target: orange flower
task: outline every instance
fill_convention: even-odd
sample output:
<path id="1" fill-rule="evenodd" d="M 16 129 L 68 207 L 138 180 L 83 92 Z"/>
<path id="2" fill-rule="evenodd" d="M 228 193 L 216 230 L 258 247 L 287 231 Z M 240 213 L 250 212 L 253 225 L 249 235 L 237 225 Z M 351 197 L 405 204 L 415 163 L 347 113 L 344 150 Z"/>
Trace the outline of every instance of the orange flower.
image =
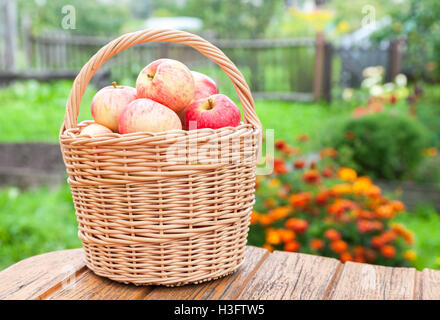
<path id="1" fill-rule="evenodd" d="M 410 261 L 414 261 L 417 257 L 417 253 L 413 250 L 406 250 L 403 255 L 406 260 Z"/>
<path id="2" fill-rule="evenodd" d="M 334 158 L 337 157 L 338 152 L 334 148 L 326 147 L 327 148 L 323 148 L 320 152 L 320 155 L 321 159 L 328 157 Z"/>
<path id="3" fill-rule="evenodd" d="M 327 191 L 323 191 L 316 196 L 315 200 L 318 205 L 322 205 L 321 206 L 326 204 L 330 195 L 331 194 Z"/>
<path id="4" fill-rule="evenodd" d="M 381 194 L 381 189 L 378 187 L 374 185 L 372 185 L 366 192 L 368 197 L 372 198 L 376 198 L 380 196 Z"/>
<path id="5" fill-rule="evenodd" d="M 349 261 L 353 261 L 353 259 L 352 255 L 348 252 L 344 252 L 340 254 L 340 258 L 341 262 L 345 263 L 345 262 Z"/>
<path id="6" fill-rule="evenodd" d="M 357 175 L 356 171 L 350 168 L 340 168 L 338 171 L 338 177 L 342 180 L 352 182 L 356 180 L 357 176 Z"/>
<path id="7" fill-rule="evenodd" d="M 270 244 L 271 245 L 277 245 L 281 243 L 281 237 L 278 231 L 274 229 L 268 229 L 266 233 L 266 243 Z"/>
<path id="8" fill-rule="evenodd" d="M 393 246 L 389 245 L 386 245 L 381 248 L 381 254 L 386 258 L 390 259 L 394 257 L 396 252 L 395 248 Z"/>
<path id="9" fill-rule="evenodd" d="M 357 222 L 357 226 L 360 233 L 365 233 L 373 231 L 382 230 L 383 226 L 383 224 L 379 221 L 373 221 L 361 219 Z"/>
<path id="10" fill-rule="evenodd" d="M 283 140 L 277 140 L 275 143 L 275 148 L 278 150 L 283 150 L 286 146 L 287 145 L 285 141 Z"/>
<path id="11" fill-rule="evenodd" d="M 282 206 L 269 211 L 268 215 L 274 222 L 275 220 L 284 219 L 290 213 L 291 209 L 290 207 L 286 206 Z"/>
<path id="12" fill-rule="evenodd" d="M 392 205 L 387 204 L 381 206 L 376 209 L 375 213 L 378 218 L 389 219 L 393 217 L 394 215 L 394 210 Z"/>
<path id="13" fill-rule="evenodd" d="M 309 136 L 306 134 L 301 134 L 297 136 L 297 141 L 300 142 L 305 142 L 309 140 Z"/>
<path id="14" fill-rule="evenodd" d="M 358 208 L 354 210 L 354 214 L 356 218 L 361 219 L 367 219 L 369 220 L 374 219 L 375 216 L 373 212 L 365 210 Z"/>
<path id="15" fill-rule="evenodd" d="M 323 241 L 320 239 L 312 239 L 310 242 L 310 246 L 313 250 L 318 251 L 322 250 L 322 249 L 324 246 L 324 241 Z"/>
<path id="16" fill-rule="evenodd" d="M 383 239 L 379 236 L 374 236 L 371 240 L 371 246 L 374 248 L 378 248 L 382 247 L 385 243 Z"/>
<path id="17" fill-rule="evenodd" d="M 337 253 L 341 253 L 346 251 L 348 246 L 346 242 L 342 240 L 334 240 L 336 241 L 332 241 L 330 245 L 331 250 L 332 250 Z"/>
<path id="18" fill-rule="evenodd" d="M 292 252 L 296 252 L 299 251 L 300 247 L 301 247 L 300 243 L 294 240 L 286 243 L 285 243 L 284 247 L 284 251 Z"/>
<path id="19" fill-rule="evenodd" d="M 365 250 L 364 256 L 366 261 L 369 262 L 373 262 L 377 259 L 377 255 L 375 251 L 371 249 L 367 248 Z"/>
<path id="20" fill-rule="evenodd" d="M 405 206 L 401 201 L 393 200 L 395 201 L 390 201 L 390 203 L 389 203 L 391 206 L 395 211 L 396 212 L 401 212 L 405 210 Z"/>
<path id="21" fill-rule="evenodd" d="M 318 183 L 320 179 L 319 180 L 319 175 L 317 170 L 307 170 L 303 175 L 303 179 L 306 183 L 313 184 Z"/>
<path id="22" fill-rule="evenodd" d="M 363 256 L 365 253 L 365 248 L 362 246 L 356 246 L 353 248 L 353 252 L 355 256 Z"/>
<path id="23" fill-rule="evenodd" d="M 275 179 L 270 179 L 268 182 L 268 186 L 271 188 L 277 188 L 281 185 L 281 181 L 279 179 L 273 178 Z"/>
<path id="24" fill-rule="evenodd" d="M 396 234 L 400 236 L 405 240 L 407 244 L 413 244 L 414 240 L 414 236 L 412 232 L 406 229 L 404 225 L 395 223 L 395 224 L 392 225 L 392 229 Z"/>
<path id="25" fill-rule="evenodd" d="M 340 184 L 334 185 L 331 189 L 334 194 L 339 196 L 349 194 L 352 192 L 352 185 L 347 183 L 343 183 L 345 184 Z"/>
<path id="26" fill-rule="evenodd" d="M 281 241 L 285 243 L 293 241 L 296 237 L 296 235 L 294 231 L 287 229 L 279 229 L 279 233 L 281 237 Z"/>
<path id="27" fill-rule="evenodd" d="M 328 208 L 328 212 L 331 214 L 336 215 L 340 215 L 343 213 L 357 208 L 357 204 L 355 202 L 345 199 L 336 199 L 333 204 L 331 204 Z"/>
<path id="28" fill-rule="evenodd" d="M 370 178 L 366 177 L 359 177 L 353 184 L 353 192 L 356 194 L 365 194 L 369 191 L 372 186 L 372 182 Z"/>
<path id="29" fill-rule="evenodd" d="M 253 225 L 258 222 L 259 218 L 259 213 L 255 211 L 252 211 L 250 218 L 250 224 Z"/>
<path id="30" fill-rule="evenodd" d="M 359 255 L 357 257 L 355 254 L 353 261 L 359 263 L 365 263 L 366 261 L 364 257 Z"/>
<path id="31" fill-rule="evenodd" d="M 294 194 L 289 197 L 289 201 L 292 206 L 296 208 L 300 208 L 300 209 L 305 207 L 312 197 L 311 193 L 305 192 L 300 193 Z"/>
<path id="32" fill-rule="evenodd" d="M 334 229 L 327 229 L 324 235 L 325 235 L 326 238 L 332 241 L 340 240 L 342 238 L 341 233 Z"/>
<path id="33" fill-rule="evenodd" d="M 286 221 L 286 227 L 295 231 L 296 232 L 300 233 L 304 233 L 307 230 L 308 226 L 308 222 L 305 220 L 297 218 L 291 218 Z"/>
<path id="34" fill-rule="evenodd" d="M 299 160 L 294 161 L 294 168 L 296 169 L 300 169 L 304 168 L 305 165 L 305 161 L 301 159 L 297 159 Z"/>
<path id="35" fill-rule="evenodd" d="M 264 206 L 268 209 L 273 207 L 276 206 L 277 203 L 275 199 L 273 198 L 268 198 L 263 201 Z"/>
<path id="36" fill-rule="evenodd" d="M 274 247 L 269 244 L 264 244 L 263 247 L 265 249 L 269 251 L 269 252 L 273 252 L 274 251 Z"/>
<path id="37" fill-rule="evenodd" d="M 333 176 L 333 171 L 329 168 L 324 168 L 322 171 L 322 176 L 326 178 L 329 178 Z"/>
<path id="38" fill-rule="evenodd" d="M 275 158 L 274 161 L 274 172 L 278 174 L 283 174 L 288 172 L 287 168 L 283 159 L 277 158 Z"/>
<path id="39" fill-rule="evenodd" d="M 269 215 L 265 214 L 260 214 L 259 217 L 259 222 L 262 226 L 266 226 L 270 225 L 273 221 L 271 217 Z"/>

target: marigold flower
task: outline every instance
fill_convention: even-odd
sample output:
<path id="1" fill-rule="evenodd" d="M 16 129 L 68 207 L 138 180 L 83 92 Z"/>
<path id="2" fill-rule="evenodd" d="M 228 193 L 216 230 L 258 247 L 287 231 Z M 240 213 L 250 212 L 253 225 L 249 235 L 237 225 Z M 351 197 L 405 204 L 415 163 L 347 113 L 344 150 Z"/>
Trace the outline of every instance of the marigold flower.
<path id="1" fill-rule="evenodd" d="M 272 220 L 276 220 L 283 219 L 290 213 L 291 209 L 290 207 L 286 206 L 283 206 L 270 210 L 268 214 Z"/>
<path id="2" fill-rule="evenodd" d="M 274 172 L 278 174 L 284 174 L 288 172 L 287 168 L 283 159 L 277 158 L 275 158 L 274 161 Z"/>
<path id="3" fill-rule="evenodd" d="M 391 227 L 392 227 L 392 229 L 395 233 L 403 238 L 407 243 L 408 244 L 413 244 L 414 238 L 414 236 L 412 232 L 407 229 L 406 228 L 405 226 L 401 224 L 393 223 Z"/>
<path id="4" fill-rule="evenodd" d="M 353 184 L 353 193 L 358 194 L 366 194 L 370 189 L 372 185 L 371 179 L 367 177 L 361 177 L 357 179 L 356 180 Z"/>
<path id="5" fill-rule="evenodd" d="M 389 205 L 396 211 L 394 212 L 401 212 L 405 210 L 405 206 L 401 201 L 393 200 L 394 201 L 390 201 Z"/>
<path id="6" fill-rule="evenodd" d="M 349 261 L 353 261 L 353 259 L 352 255 L 348 252 L 344 252 L 340 254 L 340 258 L 341 262 L 345 263 L 345 262 Z"/>
<path id="7" fill-rule="evenodd" d="M 271 217 L 269 215 L 265 214 L 260 214 L 259 217 L 258 222 L 259 220 L 259 222 L 262 226 L 266 226 L 270 225 L 273 221 Z"/>
<path id="8" fill-rule="evenodd" d="M 372 237 L 371 241 L 371 245 L 372 247 L 377 249 L 378 248 L 382 247 L 385 243 L 383 239 L 379 236 L 375 236 L 373 237 Z"/>
<path id="9" fill-rule="evenodd" d="M 332 177 L 333 175 L 333 171 L 329 168 L 325 168 L 321 171 L 323 172 L 321 173 L 323 177 L 328 178 Z"/>
<path id="10" fill-rule="evenodd" d="M 366 247 L 364 254 L 365 260 L 368 262 L 374 262 L 377 258 L 377 254 L 374 250 L 367 248 Z"/>
<path id="11" fill-rule="evenodd" d="M 365 219 L 370 220 L 375 218 L 375 216 L 373 212 L 367 210 L 363 210 L 363 209 L 358 208 L 354 210 L 354 214 L 356 218 L 361 219 Z"/>
<path id="12" fill-rule="evenodd" d="M 286 146 L 287 145 L 285 141 L 283 140 L 277 140 L 275 143 L 275 148 L 278 150 L 283 150 Z"/>
<path id="13" fill-rule="evenodd" d="M 320 156 L 322 160 L 323 159 L 327 157 L 336 158 L 338 154 L 337 150 L 334 150 L 336 149 L 329 147 L 325 147 L 327 148 L 323 148 L 320 152 Z"/>
<path id="14" fill-rule="evenodd" d="M 324 234 L 326 238 L 332 241 L 339 240 L 342 238 L 341 233 L 338 231 L 334 229 L 327 229 Z"/>
<path id="15" fill-rule="evenodd" d="M 259 213 L 255 211 L 252 211 L 250 218 L 250 224 L 253 225 L 258 222 L 259 218 Z"/>
<path id="16" fill-rule="evenodd" d="M 266 243 L 270 244 L 271 245 L 277 245 L 281 243 L 281 237 L 278 231 L 273 229 L 268 229 L 266 232 Z"/>
<path id="17" fill-rule="evenodd" d="M 318 205 L 322 205 L 321 206 L 326 204 L 330 195 L 331 194 L 327 191 L 323 191 L 316 196 L 315 200 Z"/>
<path id="18" fill-rule="evenodd" d="M 338 177 L 342 180 L 352 182 L 356 180 L 357 176 L 357 175 L 356 171 L 350 168 L 340 168 L 338 171 Z"/>
<path id="19" fill-rule="evenodd" d="M 281 241 L 285 243 L 293 241 L 296 237 L 296 235 L 294 231 L 293 230 L 285 229 L 280 229 L 279 232 L 281 237 Z"/>
<path id="20" fill-rule="evenodd" d="M 394 257 L 396 252 L 396 250 L 393 246 L 389 245 L 386 245 L 381 248 L 381 254 L 386 258 L 390 259 Z"/>
<path id="21" fill-rule="evenodd" d="M 312 239 L 310 242 L 310 246 L 313 250 L 318 251 L 323 249 L 324 245 L 324 241 L 323 241 L 320 239 Z"/>
<path id="22" fill-rule="evenodd" d="M 292 206 L 296 208 L 300 208 L 300 209 L 305 207 L 311 199 L 312 197 L 311 193 L 307 192 L 304 192 L 300 193 L 294 194 L 289 197 L 289 201 Z"/>
<path id="23" fill-rule="evenodd" d="M 301 134 L 297 136 L 297 141 L 300 142 L 305 142 L 309 140 L 309 136 L 306 134 Z"/>
<path id="24" fill-rule="evenodd" d="M 292 252 L 296 252 L 299 251 L 300 247 L 301 247 L 300 243 L 294 240 L 286 243 L 285 243 L 284 247 L 284 251 Z"/>
<path id="25" fill-rule="evenodd" d="M 306 183 L 313 184 L 318 183 L 320 179 L 319 178 L 319 174 L 317 170 L 307 170 L 303 175 L 303 179 Z"/>
<path id="26" fill-rule="evenodd" d="M 300 169 L 304 168 L 305 164 L 305 161 L 301 159 L 299 159 L 293 162 L 295 163 L 293 164 L 295 169 Z"/>
<path id="27" fill-rule="evenodd" d="M 346 184 L 339 184 L 335 185 L 330 189 L 334 192 L 333 193 L 339 196 L 348 194 L 352 193 L 352 185 L 350 184 L 344 183 Z"/>
<path id="28" fill-rule="evenodd" d="M 291 218 L 287 220 L 285 224 L 287 228 L 294 230 L 294 231 L 299 233 L 303 233 L 307 230 L 308 226 L 308 222 L 305 220 L 297 218 Z"/>
<path id="29" fill-rule="evenodd" d="M 363 256 L 365 252 L 365 247 L 361 246 L 356 246 L 353 248 L 353 252 L 355 256 Z"/>
<path id="30" fill-rule="evenodd" d="M 365 233 L 373 231 L 381 230 L 383 228 L 383 224 L 379 221 L 373 221 L 361 219 L 357 223 L 357 227 L 360 233 Z"/>
<path id="31" fill-rule="evenodd" d="M 280 186 L 281 185 L 281 181 L 278 179 L 273 178 L 275 179 L 270 179 L 268 182 L 268 186 L 271 188 L 276 188 Z"/>
<path id="32" fill-rule="evenodd" d="M 417 253 L 413 250 L 406 250 L 403 255 L 406 260 L 410 261 L 414 261 L 417 257 Z"/>
<path id="33" fill-rule="evenodd" d="M 277 205 L 277 203 L 275 199 L 273 198 L 268 198 L 263 201 L 264 206 L 268 209 L 272 208 Z"/>
<path id="34" fill-rule="evenodd" d="M 378 218 L 389 219 L 393 217 L 395 212 L 394 211 L 393 206 L 387 204 L 381 206 L 376 209 L 375 214 Z"/>
<path id="35" fill-rule="evenodd" d="M 365 263 L 366 261 L 364 257 L 360 255 L 355 255 L 353 261 L 359 263 Z"/>
<path id="36" fill-rule="evenodd" d="M 366 192 L 368 197 L 372 198 L 376 198 L 380 196 L 381 194 L 381 190 L 378 186 L 372 185 L 371 185 L 369 189 Z"/>
<path id="37" fill-rule="evenodd" d="M 337 253 L 341 253 L 346 251 L 348 246 L 346 242 L 342 240 L 334 240 L 336 241 L 332 241 L 330 245 L 331 250 L 332 250 Z"/>
<path id="38" fill-rule="evenodd" d="M 264 244 L 263 247 L 265 249 L 269 251 L 269 252 L 273 252 L 274 251 L 274 247 L 272 245 L 268 244 Z"/>

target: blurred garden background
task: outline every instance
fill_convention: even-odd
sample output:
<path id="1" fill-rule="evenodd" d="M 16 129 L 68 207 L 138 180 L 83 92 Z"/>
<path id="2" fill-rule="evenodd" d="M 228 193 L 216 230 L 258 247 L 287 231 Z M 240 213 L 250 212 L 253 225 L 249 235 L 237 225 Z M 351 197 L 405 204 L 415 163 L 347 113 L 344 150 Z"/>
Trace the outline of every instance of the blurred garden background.
<path id="1" fill-rule="evenodd" d="M 72 200 L 57 142 L 65 106 L 75 75 L 99 48 L 120 34 L 146 28 L 176 28 L 199 34 L 221 48 L 241 70 L 253 91 L 258 114 L 265 129 L 275 129 L 275 156 L 273 174 L 257 177 L 256 204 L 251 219 L 249 243 L 269 249 L 303 252 L 334 257 L 342 260 L 388 265 L 440 269 L 440 82 L 440 21 L 440 2 L 433 0 L 362 0 L 349 2 L 342 0 L 107 0 L 94 1 L 64 0 L 0 0 L 0 270 L 24 258 L 45 252 L 80 246 Z M 238 101 L 230 82 L 218 67 L 191 48 L 165 43 L 151 43 L 133 47 L 109 60 L 93 79 L 81 104 L 80 120 L 91 119 L 90 102 L 97 90 L 115 81 L 121 84 L 134 86 L 137 72 L 151 61 L 163 57 L 178 59 L 194 70 L 206 73 L 217 81 L 221 91 Z"/>

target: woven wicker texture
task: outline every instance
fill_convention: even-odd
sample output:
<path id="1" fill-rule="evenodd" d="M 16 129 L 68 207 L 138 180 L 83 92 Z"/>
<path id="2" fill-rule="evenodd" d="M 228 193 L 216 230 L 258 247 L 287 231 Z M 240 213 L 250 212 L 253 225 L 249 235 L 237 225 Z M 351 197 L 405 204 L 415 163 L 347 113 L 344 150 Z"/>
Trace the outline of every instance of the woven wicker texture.
<path id="1" fill-rule="evenodd" d="M 185 32 L 173 30 L 144 30 L 121 36 L 100 49 L 82 69 L 75 80 L 66 108 L 65 120 L 60 132 L 60 143 L 68 175 L 79 225 L 79 236 L 85 248 L 87 266 L 97 274 L 117 281 L 142 285 L 158 284 L 172 286 L 211 280 L 234 272 L 242 263 L 249 225 L 249 216 L 254 203 L 255 172 L 259 142 L 261 138 L 261 125 L 255 112 L 253 100 L 249 88 L 242 75 L 231 61 L 217 48 L 202 38 Z M 90 122 L 77 124 L 80 103 L 89 81 L 106 60 L 133 45 L 153 41 L 166 41 L 189 45 L 216 62 L 229 77 L 234 85 L 243 108 L 244 123 L 235 128 L 205 129 L 188 131 L 178 130 L 157 133 L 107 134 L 98 137 L 80 136 L 81 129 Z"/>

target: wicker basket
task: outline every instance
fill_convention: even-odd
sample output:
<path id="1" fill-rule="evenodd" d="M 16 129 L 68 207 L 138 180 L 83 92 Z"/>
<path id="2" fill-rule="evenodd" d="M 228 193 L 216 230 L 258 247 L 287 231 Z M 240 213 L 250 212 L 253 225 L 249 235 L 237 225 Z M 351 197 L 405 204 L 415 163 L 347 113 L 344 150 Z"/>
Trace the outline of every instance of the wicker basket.
<path id="1" fill-rule="evenodd" d="M 261 126 L 254 109 L 254 104 L 248 85 L 234 64 L 217 48 L 202 38 L 185 32 L 173 30 L 144 30 L 121 36 L 100 49 L 81 70 L 74 82 L 66 108 L 65 118 L 60 133 L 60 142 L 79 225 L 79 235 L 85 250 L 87 266 L 98 275 L 122 282 L 143 285 L 155 284 L 173 286 L 200 282 L 218 278 L 233 272 L 242 264 L 249 225 L 249 217 L 253 206 L 257 156 L 261 134 Z M 233 83 L 243 108 L 244 122 L 236 128 L 206 129 L 188 131 L 178 130 L 157 133 L 107 134 L 98 137 L 80 136 L 82 124 L 77 124 L 80 103 L 87 85 L 92 77 L 107 59 L 136 44 L 153 41 L 180 43 L 193 47 L 219 65 Z M 169 150 L 178 151 L 173 157 Z"/>

